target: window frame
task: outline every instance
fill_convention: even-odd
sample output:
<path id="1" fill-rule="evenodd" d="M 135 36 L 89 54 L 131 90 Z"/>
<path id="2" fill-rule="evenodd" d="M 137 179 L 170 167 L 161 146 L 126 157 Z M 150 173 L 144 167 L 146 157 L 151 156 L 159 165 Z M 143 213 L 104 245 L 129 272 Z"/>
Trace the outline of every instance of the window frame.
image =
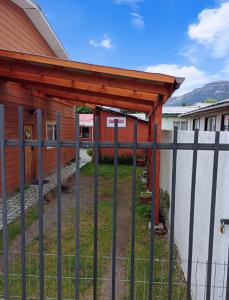
<path id="1" fill-rule="evenodd" d="M 228 132 L 229 130 L 229 113 L 226 113 L 222 115 L 221 118 L 221 131 L 223 131 Z M 228 116 L 228 121 L 227 128 L 225 131 L 225 117 Z"/>
<path id="2" fill-rule="evenodd" d="M 200 130 L 200 118 L 194 118 L 193 121 L 193 131 L 197 130 L 195 129 Z M 198 122 L 198 128 L 196 128 L 196 125 L 195 127 L 197 120 Z"/>
<path id="3" fill-rule="evenodd" d="M 188 129 L 188 121 L 182 120 L 176 120 L 178 121 L 173 121 L 173 127 L 178 127 L 178 130 L 185 131 L 189 130 Z M 182 124 L 185 124 L 186 125 L 186 129 L 182 129 Z M 179 123 L 177 125 L 174 123 Z"/>
<path id="4" fill-rule="evenodd" d="M 205 131 L 213 132 L 216 131 L 216 117 L 218 116 L 214 115 L 212 115 L 210 116 L 205 118 Z M 214 130 L 210 130 L 208 129 L 209 125 L 208 124 L 209 120 L 212 120 L 210 119 L 214 119 L 215 123 L 215 129 Z"/>
<path id="5" fill-rule="evenodd" d="M 46 140 L 49 141 L 56 141 L 56 127 L 57 125 L 55 121 L 46 121 Z M 52 139 L 49 139 L 48 136 L 48 126 L 52 125 L 50 126 L 52 126 Z M 47 147 L 47 149 L 52 149 L 55 147 Z"/>

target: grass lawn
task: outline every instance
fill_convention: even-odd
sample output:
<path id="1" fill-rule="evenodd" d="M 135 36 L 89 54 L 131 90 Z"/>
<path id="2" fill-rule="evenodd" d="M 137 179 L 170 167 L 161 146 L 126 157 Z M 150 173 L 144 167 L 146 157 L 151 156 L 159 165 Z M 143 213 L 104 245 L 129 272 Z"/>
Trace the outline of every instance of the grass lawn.
<path id="1" fill-rule="evenodd" d="M 98 221 L 98 277 L 102 277 L 104 266 L 107 262 L 104 258 L 111 255 L 112 235 L 112 204 L 113 182 L 113 169 L 112 165 L 104 164 L 99 165 L 99 180 L 100 184 L 99 188 Z M 80 229 L 80 286 L 81 298 L 85 299 L 92 291 L 93 263 L 93 207 L 91 206 L 81 210 Z M 73 208 L 69 212 L 62 225 L 62 277 L 62 283 L 63 299 L 73 299 L 75 290 L 74 275 L 75 277 L 75 212 Z M 142 216 L 138 200 L 136 220 L 136 299 L 147 299 L 149 270 L 149 241 L 148 220 Z M 56 245 L 57 241 L 56 228 L 51 228 L 45 231 L 45 239 L 44 243 L 45 253 L 45 298 L 56 299 L 56 291 L 57 287 L 56 274 Z M 168 250 L 168 240 L 167 236 L 159 237 L 157 235 L 155 243 L 155 281 L 159 283 L 155 285 L 156 299 L 165 299 L 167 294 Z M 35 237 L 33 243 L 27 247 L 27 298 L 31 297 L 38 298 L 39 292 L 39 278 L 38 237 Z M 17 299 L 13 296 L 21 296 L 21 281 L 20 274 L 21 270 L 20 261 L 20 255 L 16 254 L 13 258 L 9 265 L 10 279 L 9 285 L 10 295 L 10 299 Z M 131 182 L 132 166 L 119 165 L 118 170 L 118 182 Z M 20 232 L 20 223 L 18 219 L 16 222 L 9 225 L 9 239 L 12 241 Z M 81 169 L 81 176 L 86 177 L 92 176 L 94 171 L 93 164 L 89 163 Z M 27 213 L 27 229 L 38 216 L 37 208 L 34 208 Z M 175 267 L 174 278 L 183 284 L 184 280 L 178 264 Z M 141 185 L 139 180 L 142 169 L 138 169 L 137 197 L 139 197 L 141 190 Z M 180 294 L 180 298 L 183 299 L 184 289 L 175 289 L 174 295 Z M 0 295 L 3 291 L 3 279 L 1 276 L 0 281 Z M 2 235 L 1 240 L 0 247 L 2 247 Z"/>

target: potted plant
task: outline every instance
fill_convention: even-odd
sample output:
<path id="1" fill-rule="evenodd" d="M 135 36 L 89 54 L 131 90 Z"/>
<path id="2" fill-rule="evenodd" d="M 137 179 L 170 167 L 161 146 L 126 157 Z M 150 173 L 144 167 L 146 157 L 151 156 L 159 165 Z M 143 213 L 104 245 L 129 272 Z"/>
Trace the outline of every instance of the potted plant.
<path id="1" fill-rule="evenodd" d="M 146 192 L 141 192 L 140 201 L 141 204 L 147 204 L 151 203 L 152 193 L 151 191 L 144 191 Z"/>
<path id="2" fill-rule="evenodd" d="M 139 157 L 138 157 L 136 162 L 137 166 L 141 167 L 145 167 L 146 165 L 146 163 L 145 158 Z"/>

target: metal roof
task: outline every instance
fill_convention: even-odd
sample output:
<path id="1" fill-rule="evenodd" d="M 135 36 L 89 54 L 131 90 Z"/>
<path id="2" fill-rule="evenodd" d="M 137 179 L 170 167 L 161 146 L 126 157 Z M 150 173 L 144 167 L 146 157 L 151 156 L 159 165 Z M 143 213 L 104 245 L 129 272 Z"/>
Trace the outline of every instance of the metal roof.
<path id="1" fill-rule="evenodd" d="M 11 1 L 22 9 L 29 18 L 51 48 L 58 58 L 64 59 L 68 59 L 68 55 L 63 46 L 52 29 L 44 15 L 40 7 L 31 0 L 11 0 Z"/>
<path id="2" fill-rule="evenodd" d="M 120 115 L 126 116 L 137 119 L 137 120 L 145 122 L 148 122 L 148 119 L 147 118 L 143 118 L 143 116 L 141 116 L 146 114 L 142 114 L 136 113 L 137 114 L 126 113 L 120 110 L 120 109 L 109 107 L 101 106 L 97 106 L 98 109 L 108 112 L 122 114 Z"/>
<path id="3" fill-rule="evenodd" d="M 203 103 L 195 103 L 195 104 L 188 106 L 168 106 L 164 105 L 162 109 L 162 115 L 165 116 L 177 116 L 182 115 L 187 113 L 192 112 L 199 109 L 210 105 L 211 104 Z"/>
<path id="4" fill-rule="evenodd" d="M 194 111 L 189 112 L 181 114 L 180 116 L 182 117 L 183 116 L 188 116 L 197 115 L 205 112 L 209 112 L 223 109 L 224 108 L 229 107 L 229 99 L 225 99 L 225 100 L 209 105 L 206 107 L 201 108 Z"/>

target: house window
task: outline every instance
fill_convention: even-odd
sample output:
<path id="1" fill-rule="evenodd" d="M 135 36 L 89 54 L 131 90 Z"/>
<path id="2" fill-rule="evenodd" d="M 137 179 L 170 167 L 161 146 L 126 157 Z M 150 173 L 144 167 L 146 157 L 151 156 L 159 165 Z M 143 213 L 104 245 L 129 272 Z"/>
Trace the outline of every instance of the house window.
<path id="1" fill-rule="evenodd" d="M 90 136 L 89 131 L 89 127 L 82 127 L 82 138 L 89 138 Z"/>
<path id="2" fill-rule="evenodd" d="M 48 122 L 46 124 L 46 139 L 48 140 L 52 140 L 50 141 L 56 140 L 57 136 L 56 129 L 56 123 Z"/>
<path id="3" fill-rule="evenodd" d="M 221 130 L 224 131 L 229 131 L 229 114 L 224 114 L 226 115 L 222 115 L 221 126 Z"/>
<path id="4" fill-rule="evenodd" d="M 200 119 L 193 119 L 193 130 L 194 130 L 198 129 L 199 131 L 200 127 Z"/>
<path id="5" fill-rule="evenodd" d="M 205 120 L 205 131 L 216 131 L 216 116 L 210 116 L 212 117 L 207 117 Z"/>
<path id="6" fill-rule="evenodd" d="M 188 122 L 186 121 L 174 121 L 173 124 L 174 127 L 178 127 L 178 130 L 187 130 L 188 126 Z"/>

